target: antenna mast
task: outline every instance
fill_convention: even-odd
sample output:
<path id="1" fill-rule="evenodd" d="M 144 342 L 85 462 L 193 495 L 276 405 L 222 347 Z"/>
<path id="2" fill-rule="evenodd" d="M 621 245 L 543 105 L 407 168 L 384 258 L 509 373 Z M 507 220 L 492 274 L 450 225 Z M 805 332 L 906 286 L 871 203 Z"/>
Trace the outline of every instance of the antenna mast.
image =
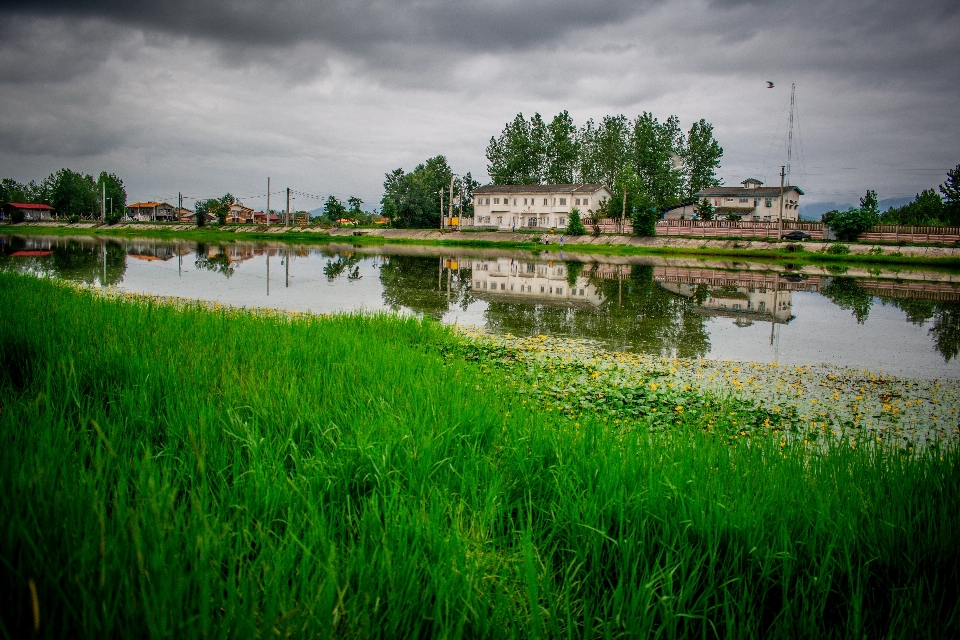
<path id="1" fill-rule="evenodd" d="M 788 185 L 791 165 L 794 122 L 795 92 L 795 83 L 792 83 L 791 88 L 789 123 L 788 143 L 787 152 L 787 158 L 785 170 L 785 174 L 788 179 Z"/>

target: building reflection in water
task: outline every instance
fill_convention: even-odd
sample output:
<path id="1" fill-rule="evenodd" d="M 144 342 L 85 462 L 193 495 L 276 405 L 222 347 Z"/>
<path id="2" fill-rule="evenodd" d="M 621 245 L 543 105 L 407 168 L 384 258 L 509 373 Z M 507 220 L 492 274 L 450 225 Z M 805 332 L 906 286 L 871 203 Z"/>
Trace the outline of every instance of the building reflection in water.
<path id="1" fill-rule="evenodd" d="M 492 260 L 479 260 L 467 258 L 465 264 L 472 266 L 471 288 L 474 295 L 482 299 L 496 297 L 519 302 L 526 300 L 532 303 L 599 307 L 604 300 L 598 288 L 585 275 L 571 274 L 567 264 L 560 262 L 525 261 L 511 258 L 500 258 Z"/>

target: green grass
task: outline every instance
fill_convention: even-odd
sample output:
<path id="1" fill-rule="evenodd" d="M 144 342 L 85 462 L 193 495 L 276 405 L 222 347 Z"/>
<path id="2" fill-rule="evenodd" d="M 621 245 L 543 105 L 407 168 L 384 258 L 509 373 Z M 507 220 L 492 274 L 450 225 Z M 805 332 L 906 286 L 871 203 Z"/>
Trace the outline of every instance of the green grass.
<path id="1" fill-rule="evenodd" d="M 0 614 L 3 635 L 23 638 L 35 632 L 29 583 L 36 587 L 41 637 L 759 637 L 956 637 L 960 630 L 960 472 L 958 451 L 927 449 L 915 455 L 837 445 L 815 454 L 773 436 L 732 440 L 707 424 L 729 420 L 724 402 L 681 415 L 666 429 L 608 425 L 599 413 L 562 417 L 516 393 L 505 369 L 435 323 L 387 316 L 284 317 L 102 298 L 27 276 L 0 273 L 0 587 L 8 594 Z"/>
<path id="2" fill-rule="evenodd" d="M 324 232 L 300 232 L 296 228 L 284 233 L 235 232 L 236 226 L 184 230 L 95 227 L 35 227 L 19 225 L 6 227 L 10 232 L 22 235 L 76 236 L 81 235 L 133 238 L 185 239 L 201 242 L 224 242 L 263 241 L 305 244 L 349 243 L 359 246 L 377 246 L 387 244 L 477 248 L 502 248 L 541 251 L 546 249 L 614 256 L 644 255 L 689 256 L 770 261 L 800 265 L 830 263 L 852 265 L 909 265 L 930 267 L 956 271 L 960 266 L 960 259 L 951 257 L 922 257 L 902 255 L 898 250 L 902 245 L 889 246 L 884 254 L 831 254 L 805 250 L 726 248 L 645 247 L 596 244 L 573 244 L 568 240 L 562 247 L 556 242 L 560 234 L 553 234 L 554 242 L 549 247 L 529 240 L 485 240 L 466 237 L 457 239 L 420 239 L 386 238 L 379 236 L 332 236 Z M 761 241 L 763 238 L 684 238 L 669 236 L 680 239 L 743 241 Z M 521 237 L 532 234 L 518 231 Z M 539 232 L 533 235 L 550 235 Z"/>

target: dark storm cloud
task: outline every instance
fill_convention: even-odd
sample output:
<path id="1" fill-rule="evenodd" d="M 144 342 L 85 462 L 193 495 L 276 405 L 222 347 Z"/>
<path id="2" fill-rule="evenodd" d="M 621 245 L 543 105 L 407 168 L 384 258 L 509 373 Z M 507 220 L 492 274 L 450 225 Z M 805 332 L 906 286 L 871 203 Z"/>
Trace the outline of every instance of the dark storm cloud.
<path id="1" fill-rule="evenodd" d="M 6 0 L 0 4 L 0 12 L 47 16 L 97 17 L 144 29 L 225 43 L 231 46 L 286 46 L 307 41 L 321 41 L 346 50 L 368 50 L 386 43 L 427 43 L 469 48 L 527 48 L 562 37 L 571 30 L 618 22 L 638 13 L 646 6 L 657 1 L 603 0 L 588 3 L 577 0 L 545 0 L 480 2 L 369 1 L 333 2 L 298 0 L 270 2 L 219 0 L 176 0 L 133 2 L 126 0 Z"/>

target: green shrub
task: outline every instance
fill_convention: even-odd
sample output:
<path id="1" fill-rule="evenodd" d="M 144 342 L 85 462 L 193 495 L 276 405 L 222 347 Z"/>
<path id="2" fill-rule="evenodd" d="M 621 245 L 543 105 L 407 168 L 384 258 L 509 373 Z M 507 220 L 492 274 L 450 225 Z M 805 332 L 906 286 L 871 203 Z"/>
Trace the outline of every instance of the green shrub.
<path id="1" fill-rule="evenodd" d="M 832 244 L 827 248 L 826 253 L 834 255 L 846 255 L 850 253 L 850 249 L 847 245 L 841 244 Z"/>
<path id="2" fill-rule="evenodd" d="M 25 216 L 22 210 L 18 209 L 14 209 L 11 213 L 11 220 L 14 224 L 19 223 L 24 222 Z"/>
<path id="3" fill-rule="evenodd" d="M 823 219 L 835 233 L 838 239 L 848 241 L 855 241 L 860 234 L 868 230 L 879 222 L 879 216 L 869 209 L 851 208 L 843 212 L 834 211 L 824 215 Z"/>
<path id="4" fill-rule="evenodd" d="M 581 211 L 577 208 L 573 208 L 570 214 L 570 216 L 566 231 L 571 235 L 578 236 L 586 234 L 586 230 L 581 219 Z"/>
<path id="5" fill-rule="evenodd" d="M 76 214 L 73 214 L 68 217 L 68 223 L 72 224 L 76 224 L 80 220 L 80 216 Z"/>

